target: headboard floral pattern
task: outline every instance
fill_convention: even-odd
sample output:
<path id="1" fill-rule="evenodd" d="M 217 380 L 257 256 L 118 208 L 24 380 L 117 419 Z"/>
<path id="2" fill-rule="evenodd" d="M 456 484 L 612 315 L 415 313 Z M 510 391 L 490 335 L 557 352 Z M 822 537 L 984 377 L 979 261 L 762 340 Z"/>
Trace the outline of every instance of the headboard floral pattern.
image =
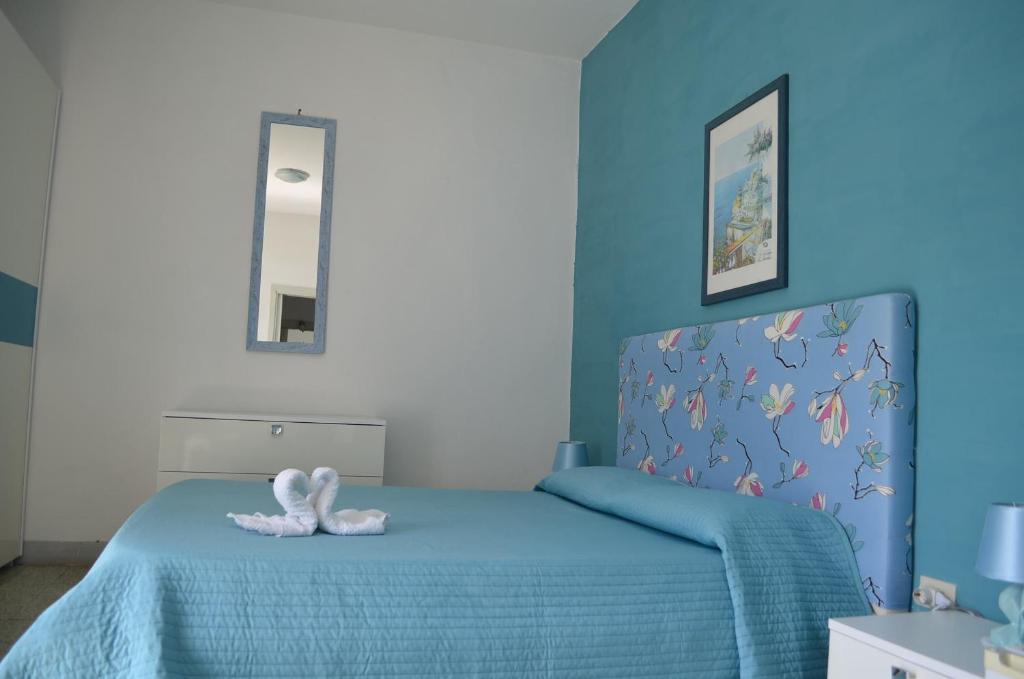
<path id="1" fill-rule="evenodd" d="M 627 338 L 619 348 L 617 465 L 665 476 L 689 485 L 785 501 L 832 513 L 843 524 L 859 563 L 866 594 L 876 609 L 908 609 L 911 595 L 915 401 L 915 310 L 913 300 L 905 294 L 886 294 L 778 313 Z"/>

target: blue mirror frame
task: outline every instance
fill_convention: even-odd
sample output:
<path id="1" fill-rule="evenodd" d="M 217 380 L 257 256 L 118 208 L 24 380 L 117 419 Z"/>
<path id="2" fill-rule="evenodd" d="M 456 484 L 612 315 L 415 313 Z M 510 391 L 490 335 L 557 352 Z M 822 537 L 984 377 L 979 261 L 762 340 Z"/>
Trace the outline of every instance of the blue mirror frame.
<path id="1" fill-rule="evenodd" d="M 333 179 L 337 122 L 333 119 L 302 115 L 262 112 L 261 117 L 250 275 L 250 288 L 246 350 L 319 354 L 324 353 L 325 341 L 333 188 Z M 266 209 L 266 199 L 271 125 L 276 123 L 325 129 L 325 145 L 323 159 L 323 175 L 317 265 L 317 280 L 313 342 L 257 341 L 257 331 Z"/>

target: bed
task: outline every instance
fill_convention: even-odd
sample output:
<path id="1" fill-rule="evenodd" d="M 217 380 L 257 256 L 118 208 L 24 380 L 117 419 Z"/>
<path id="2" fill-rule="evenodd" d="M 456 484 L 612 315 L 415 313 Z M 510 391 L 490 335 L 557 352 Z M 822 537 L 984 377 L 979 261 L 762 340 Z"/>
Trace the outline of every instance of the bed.
<path id="1" fill-rule="evenodd" d="M 348 538 L 319 534 L 306 538 L 271 538 L 243 532 L 224 516 L 229 511 L 277 511 L 267 483 L 189 480 L 164 489 L 139 508 L 119 530 L 89 574 L 35 622 L 0 664 L 0 677 L 299 676 L 419 677 L 423 676 L 550 677 L 824 677 L 827 659 L 827 618 L 869 613 L 860 554 L 840 512 L 811 510 L 803 503 L 767 502 L 742 481 L 721 492 L 711 474 L 682 481 L 675 463 L 693 464 L 694 452 L 685 452 L 650 473 L 649 452 L 627 447 L 618 467 L 592 467 L 557 472 L 540 481 L 534 492 L 345 487 L 339 505 L 383 508 L 393 516 L 388 535 Z M 888 522 L 888 508 L 876 507 L 875 522 L 866 521 L 860 533 L 870 537 L 873 524 Z M 688 377 L 700 376 L 698 352 L 686 356 Z M 888 562 L 904 561 L 903 550 L 887 549 Z M 626 416 L 628 383 L 619 410 Z M 623 375 L 632 375 L 625 351 Z"/>

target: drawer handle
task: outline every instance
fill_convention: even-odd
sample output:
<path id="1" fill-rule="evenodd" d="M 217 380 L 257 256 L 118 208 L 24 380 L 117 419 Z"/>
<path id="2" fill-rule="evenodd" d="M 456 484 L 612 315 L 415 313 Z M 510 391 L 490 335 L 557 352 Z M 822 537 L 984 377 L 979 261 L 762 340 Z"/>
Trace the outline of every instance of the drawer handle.
<path id="1" fill-rule="evenodd" d="M 283 424 L 271 424 L 270 430 L 271 436 L 275 437 L 279 437 L 283 435 Z"/>
<path id="2" fill-rule="evenodd" d="M 915 679 L 915 673 L 908 670 L 903 669 L 896 666 L 891 666 L 891 676 L 895 679 Z"/>

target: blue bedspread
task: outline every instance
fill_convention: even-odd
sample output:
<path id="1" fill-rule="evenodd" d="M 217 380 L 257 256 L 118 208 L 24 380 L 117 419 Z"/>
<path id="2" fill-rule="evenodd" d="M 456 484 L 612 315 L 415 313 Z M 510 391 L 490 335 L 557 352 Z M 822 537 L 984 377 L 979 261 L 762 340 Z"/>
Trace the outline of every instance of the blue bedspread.
<path id="1" fill-rule="evenodd" d="M 867 611 L 844 537 L 825 514 L 779 505 L 777 518 L 793 525 L 780 533 L 742 529 L 774 509 L 726 494 L 696 490 L 630 471 L 612 469 L 563 471 L 541 483 L 548 493 L 345 487 L 337 505 L 382 508 L 393 515 L 387 536 L 342 538 L 321 533 L 309 538 L 271 538 L 243 532 L 224 516 L 227 511 L 275 511 L 268 483 L 185 481 L 156 494 L 124 524 L 86 578 L 43 614 L 0 664 L 0 677 L 148 677 L 152 676 L 361 677 L 479 676 L 624 677 L 723 677 L 748 676 L 824 676 L 824 617 Z M 793 571 L 760 573 L 769 590 L 757 587 L 754 569 L 793 567 Z M 777 629 L 755 624 L 761 614 Z M 819 575 L 797 563 L 819 564 Z M 769 635 L 778 651 L 768 657 Z"/>
<path id="2" fill-rule="evenodd" d="M 733 606 L 741 677 L 824 676 L 827 666 L 827 618 L 870 613 L 852 548 L 841 524 L 831 514 L 780 503 L 763 503 L 752 497 L 690 487 L 646 474 L 618 474 L 605 466 L 580 469 L 574 475 L 554 474 L 540 483 L 538 487 L 602 512 L 637 521 L 656 528 L 721 550 Z"/>

